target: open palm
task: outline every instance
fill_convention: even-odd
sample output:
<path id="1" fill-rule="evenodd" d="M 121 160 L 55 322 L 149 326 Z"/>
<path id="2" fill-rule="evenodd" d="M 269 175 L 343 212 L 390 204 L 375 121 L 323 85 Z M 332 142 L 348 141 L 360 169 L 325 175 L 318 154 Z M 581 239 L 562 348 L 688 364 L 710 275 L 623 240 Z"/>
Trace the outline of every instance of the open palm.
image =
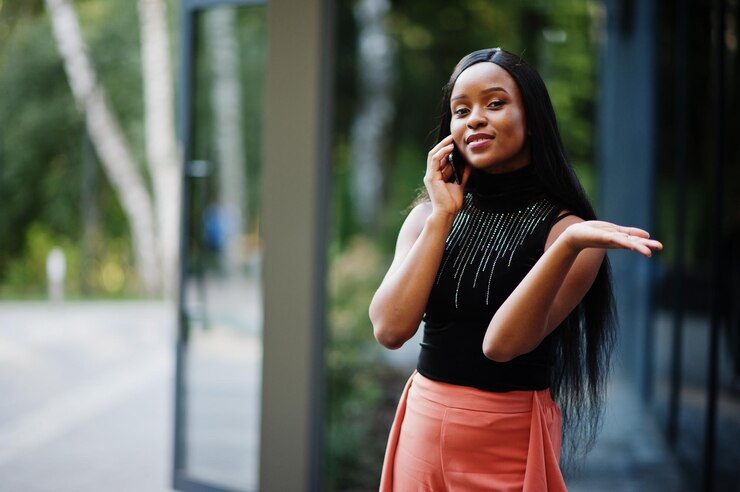
<path id="1" fill-rule="evenodd" d="M 593 220 L 581 222 L 571 225 L 566 229 L 567 239 L 572 246 L 578 250 L 589 248 L 628 249 L 650 257 L 653 250 L 661 250 L 663 246 L 659 241 L 652 239 L 647 231 L 633 227 L 622 226 L 604 221 Z"/>

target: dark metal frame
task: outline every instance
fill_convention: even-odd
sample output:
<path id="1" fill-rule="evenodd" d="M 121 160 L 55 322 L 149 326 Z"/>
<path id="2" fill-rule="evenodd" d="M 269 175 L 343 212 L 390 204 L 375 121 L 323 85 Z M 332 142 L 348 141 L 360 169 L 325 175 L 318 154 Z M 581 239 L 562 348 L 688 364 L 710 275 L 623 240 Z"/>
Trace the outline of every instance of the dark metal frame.
<path id="1" fill-rule="evenodd" d="M 184 277 L 188 247 L 186 238 L 189 204 L 188 185 L 193 147 L 192 137 L 193 129 L 192 99 L 194 90 L 193 83 L 193 52 L 195 44 L 195 16 L 200 12 L 209 8 L 225 6 L 265 5 L 266 0 L 183 0 L 180 25 L 181 39 L 178 108 L 178 132 L 183 151 L 182 192 L 180 251 L 180 274 L 177 308 L 177 329 L 174 410 L 174 432 L 172 482 L 174 489 L 189 492 L 244 492 L 197 480 L 188 476 L 185 469 L 186 455 L 184 429 L 187 422 L 187 415 L 185 409 L 185 381 L 184 376 L 187 365 L 186 349 L 188 341 L 188 319 L 184 298 Z"/>
<path id="2" fill-rule="evenodd" d="M 675 230 L 676 229 L 674 270 L 676 274 L 673 296 L 673 324 L 672 328 L 670 385 L 666 429 L 667 438 L 671 446 L 676 446 L 678 434 L 683 361 L 682 351 L 684 335 L 683 327 L 685 314 L 684 308 L 685 278 L 685 227 L 687 186 L 686 181 L 687 168 L 688 114 L 685 104 L 676 104 L 676 148 L 675 165 L 676 169 L 674 206 L 676 211 Z M 688 45 L 688 0 L 680 0 L 677 5 L 676 40 L 676 92 L 675 101 L 684 101 L 688 93 L 688 63 L 685 55 Z"/>
<path id="3" fill-rule="evenodd" d="M 725 78 L 726 49 L 723 40 L 725 29 L 727 4 L 726 0 L 715 0 L 712 5 L 712 14 L 716 23 L 712 40 L 715 52 L 712 62 L 712 78 L 713 94 L 712 107 L 714 123 L 714 146 L 715 156 L 713 168 L 714 197 L 712 219 L 712 275 L 709 332 L 709 352 L 707 360 L 706 402 L 701 471 L 701 490 L 708 492 L 715 490 L 716 446 L 719 367 L 719 344 L 721 317 L 725 301 L 721 295 L 724 278 L 723 267 L 726 263 L 721 246 L 724 213 L 725 135 L 725 116 L 724 112 L 726 95 Z M 677 45 L 676 68 L 676 101 L 681 101 L 676 106 L 676 140 L 677 144 L 675 193 L 676 221 L 676 252 L 675 269 L 677 273 L 674 295 L 674 309 L 670 382 L 666 431 L 667 439 L 675 450 L 679 442 L 683 358 L 683 338 L 685 279 L 685 218 L 687 186 L 686 154 L 688 116 L 684 103 L 688 89 L 688 63 L 685 55 L 689 36 L 689 1 L 682 0 L 677 4 L 676 35 Z"/>
<path id="4" fill-rule="evenodd" d="M 715 51 L 713 84 L 715 97 L 713 110 L 715 142 L 714 183 L 713 240 L 712 255 L 713 259 L 709 349 L 707 392 L 707 404 L 704 441 L 703 486 L 705 491 L 709 492 L 715 489 L 717 407 L 719 371 L 719 343 L 721 316 L 723 309 L 721 296 L 724 277 L 723 269 L 726 264 L 721 246 L 724 214 L 725 120 L 726 87 L 725 80 L 726 46 L 724 39 L 727 20 L 727 0 L 716 0 L 714 14 L 717 26 L 714 32 L 714 47 Z"/>

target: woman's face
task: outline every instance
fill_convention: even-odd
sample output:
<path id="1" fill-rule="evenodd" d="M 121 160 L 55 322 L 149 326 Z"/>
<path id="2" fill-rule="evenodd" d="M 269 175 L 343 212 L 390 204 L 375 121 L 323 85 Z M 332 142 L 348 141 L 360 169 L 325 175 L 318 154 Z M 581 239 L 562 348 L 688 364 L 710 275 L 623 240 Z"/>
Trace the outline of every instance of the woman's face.
<path id="1" fill-rule="evenodd" d="M 469 67 L 460 74 L 453 87 L 450 103 L 452 115 L 450 130 L 458 150 L 472 167 L 492 173 L 508 172 L 526 166 L 530 160 L 525 114 L 523 104 L 518 86 L 509 73 L 498 65 L 491 62 L 480 62 Z"/>

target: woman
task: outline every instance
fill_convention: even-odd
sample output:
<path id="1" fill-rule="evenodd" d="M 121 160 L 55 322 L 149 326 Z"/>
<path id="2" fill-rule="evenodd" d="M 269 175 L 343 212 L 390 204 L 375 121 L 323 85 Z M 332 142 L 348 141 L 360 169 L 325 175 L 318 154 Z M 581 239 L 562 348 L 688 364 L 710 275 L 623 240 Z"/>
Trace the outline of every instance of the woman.
<path id="1" fill-rule="evenodd" d="M 559 465 L 562 426 L 571 446 L 592 444 L 597 428 L 613 337 L 611 288 L 604 248 L 630 249 L 646 256 L 663 246 L 640 229 L 599 222 L 566 158 L 547 91 L 538 73 L 517 56 L 497 48 L 473 52 L 460 60 L 445 88 L 438 142 L 428 154 L 424 183 L 428 195 L 409 214 L 400 231 L 392 264 L 373 298 L 369 311 L 377 341 L 394 350 L 411 338 L 424 320 L 424 335 L 417 367 L 402 395 L 388 444 L 381 482 L 381 491 L 447 490 L 566 491 Z"/>

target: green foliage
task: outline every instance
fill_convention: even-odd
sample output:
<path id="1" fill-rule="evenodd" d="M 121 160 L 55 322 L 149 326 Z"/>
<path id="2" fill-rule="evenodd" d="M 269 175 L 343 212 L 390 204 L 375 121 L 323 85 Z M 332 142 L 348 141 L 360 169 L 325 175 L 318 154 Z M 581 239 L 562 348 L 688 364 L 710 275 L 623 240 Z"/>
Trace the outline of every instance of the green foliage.
<path id="1" fill-rule="evenodd" d="M 49 253 L 54 247 L 59 247 L 64 253 L 66 261 L 67 270 L 76 270 L 79 260 L 76 248 L 68 241 L 55 236 L 44 224 L 34 223 L 26 231 L 24 255 L 20 258 L 10 263 L 7 269 L 7 280 L 1 292 L 12 287 L 12 294 L 20 294 L 24 297 L 37 298 L 43 297 L 46 293 L 46 260 Z M 66 275 L 65 291 L 73 284 L 74 278 Z M 2 298 L 8 298 L 4 294 Z"/>
<path id="2" fill-rule="evenodd" d="M 64 290 L 66 298 L 77 298 L 90 292 L 94 292 L 96 296 L 117 298 L 122 296 L 131 297 L 138 288 L 128 237 L 116 238 L 107 238 L 104 245 L 99 237 L 92 246 L 93 254 L 86 256 L 87 251 L 76 242 L 65 235 L 54 232 L 48 224 L 35 222 L 26 229 L 21 254 L 7 264 L 4 282 L 0 287 L 0 299 L 21 298 L 25 299 L 44 298 L 47 294 L 46 260 L 53 248 L 62 249 L 66 263 L 66 273 L 64 281 Z"/>
<path id="3" fill-rule="evenodd" d="M 26 2 L 24 6 L 4 3 L 0 9 L 0 108 L 0 196 L 4 196 L 3 213 L 0 217 L 0 290 L 3 298 L 45 295 L 45 256 L 53 246 L 61 246 L 67 258 L 67 293 L 73 296 L 88 294 L 107 296 L 131 295 L 137 288 L 132 266 L 127 223 L 116 197 L 98 166 L 85 134 L 83 117 L 75 105 L 42 2 Z M 143 157 L 141 78 L 135 2 L 108 2 L 88 0 L 76 4 L 96 68 L 138 156 Z M 87 240 L 83 214 L 91 208 L 96 210 L 94 222 L 88 223 Z M 89 194 L 88 202 L 81 203 L 83 193 Z"/>
<path id="4" fill-rule="evenodd" d="M 384 272 L 382 258 L 373 242 L 362 236 L 350 239 L 345 250 L 332 258 L 329 274 L 329 341 L 326 348 L 327 393 L 324 469 L 324 480 L 329 490 L 370 490 L 377 487 L 387 434 L 391 417 L 382 410 L 391 408 L 398 397 L 397 388 L 383 382 L 398 380 L 399 376 L 379 361 L 380 346 L 375 342 L 367 312 L 370 299 Z"/>
<path id="5" fill-rule="evenodd" d="M 80 156 L 81 131 L 82 123 L 73 103 L 61 64 L 50 36 L 49 28 L 42 18 L 35 17 L 15 27 L 11 36 L 0 50 L 0 93 L 5 94 L 0 100 L 0 125 L 3 129 L 0 139 L 0 193 L 4 198 L 3 213 L 0 217 L 0 280 L 11 260 L 17 258 L 26 247 L 25 233 L 33 223 L 44 223 L 45 227 L 72 239 L 79 231 L 77 195 L 79 182 L 77 162 Z"/>
<path id="6" fill-rule="evenodd" d="M 595 15 L 589 2 L 572 0 L 538 1 L 513 1 L 463 0 L 452 3 L 440 0 L 412 0 L 395 3 L 387 21 L 388 31 L 395 43 L 395 79 L 394 98 L 395 118 L 386 135 L 390 155 L 384 164 L 385 188 L 379 230 L 369 231 L 381 238 L 383 252 L 393 250 L 395 236 L 403 216 L 398 214 L 413 200 L 423 175 L 427 150 L 433 146 L 442 88 L 458 60 L 465 54 L 481 48 L 498 46 L 522 55 L 539 70 L 548 86 L 564 142 L 575 167 L 592 199 L 596 198 L 594 131 L 596 86 L 596 46 L 593 38 Z M 338 4 L 338 26 L 335 131 L 335 184 L 343 189 L 335 192 L 335 219 L 341 217 L 335 232 L 340 243 L 360 231 L 352 221 L 352 198 L 346 195 L 349 181 L 351 151 L 346 148 L 358 100 L 356 92 L 357 63 L 355 39 L 357 30 L 352 12 L 355 2 L 347 1 Z"/>

